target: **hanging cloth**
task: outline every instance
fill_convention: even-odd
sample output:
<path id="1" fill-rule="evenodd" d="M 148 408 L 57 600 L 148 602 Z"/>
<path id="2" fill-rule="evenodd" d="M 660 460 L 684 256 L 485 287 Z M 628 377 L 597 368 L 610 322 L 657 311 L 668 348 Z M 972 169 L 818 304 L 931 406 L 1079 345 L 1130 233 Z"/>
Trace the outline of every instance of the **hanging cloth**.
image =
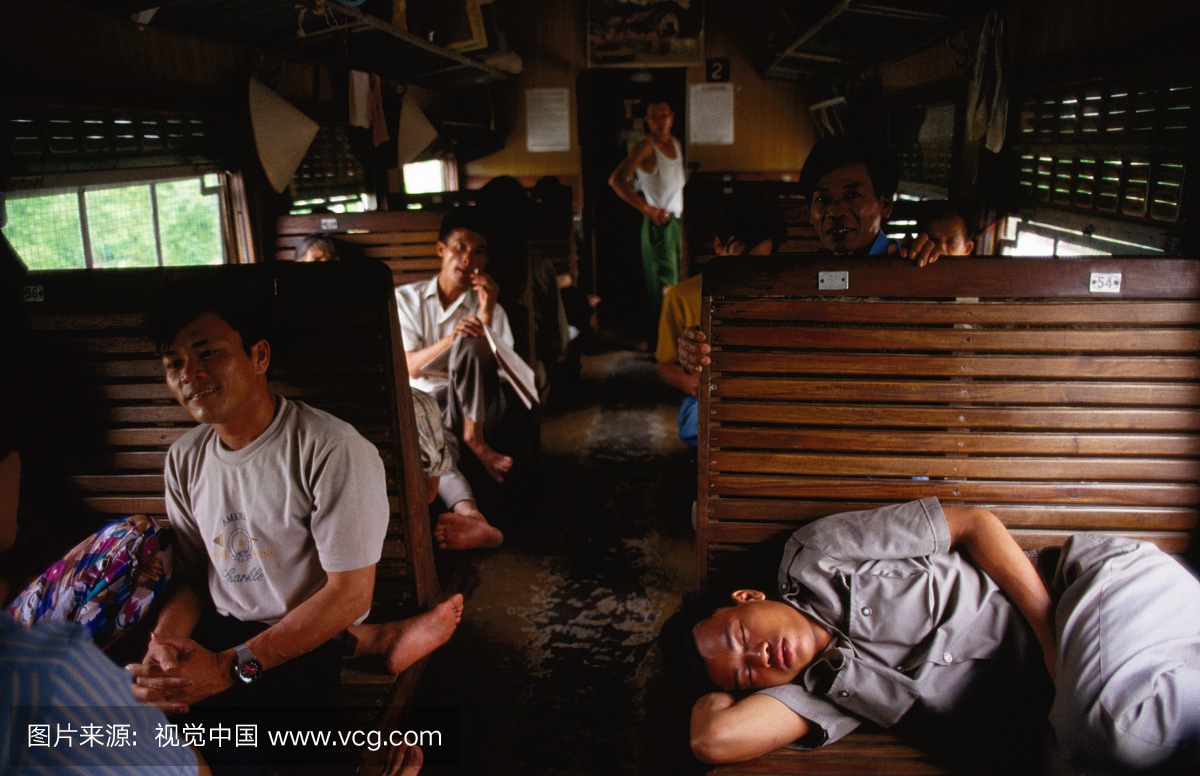
<path id="1" fill-rule="evenodd" d="M 1007 121 L 1008 102 L 1002 64 L 1003 52 L 1003 31 L 1002 22 L 995 11 L 989 13 L 985 19 L 978 49 L 976 54 L 967 107 L 967 138 L 972 141 L 986 137 L 986 148 L 994 153 L 999 153 L 1003 145 Z"/>
<path id="2" fill-rule="evenodd" d="M 372 73 L 370 77 L 370 114 L 374 145 L 378 146 L 388 141 L 389 137 L 386 118 L 384 112 L 382 94 L 382 86 L 380 78 L 377 74 Z"/>
<path id="3" fill-rule="evenodd" d="M 383 106 L 381 81 L 377 74 L 351 70 L 350 75 L 349 104 L 349 122 L 351 126 L 371 129 L 374 145 L 378 146 L 387 141 L 389 137 Z"/>

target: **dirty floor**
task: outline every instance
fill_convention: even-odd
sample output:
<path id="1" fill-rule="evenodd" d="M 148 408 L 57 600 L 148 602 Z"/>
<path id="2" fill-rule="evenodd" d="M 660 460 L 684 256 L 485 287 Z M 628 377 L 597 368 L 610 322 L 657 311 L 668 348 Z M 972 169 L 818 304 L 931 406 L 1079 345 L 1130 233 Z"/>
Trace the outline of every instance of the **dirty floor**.
<path id="1" fill-rule="evenodd" d="M 429 773 L 557 775 L 689 774 L 701 771 L 686 748 L 687 706 L 662 674 L 654 639 L 662 620 L 676 609 L 682 591 L 695 584 L 694 541 L 689 512 L 695 495 L 695 467 L 675 432 L 675 396 L 658 379 L 652 356 L 632 350 L 610 350 L 584 358 L 580 383 L 566 396 L 560 394 L 543 415 L 541 463 L 529 478 L 538 484 L 523 514 L 511 513 L 496 519 L 506 533 L 506 544 L 495 550 L 440 554 L 439 573 L 443 586 L 467 595 L 462 622 L 451 641 L 430 658 L 414 704 L 457 708 L 461 734 L 460 766 L 427 767 Z"/>

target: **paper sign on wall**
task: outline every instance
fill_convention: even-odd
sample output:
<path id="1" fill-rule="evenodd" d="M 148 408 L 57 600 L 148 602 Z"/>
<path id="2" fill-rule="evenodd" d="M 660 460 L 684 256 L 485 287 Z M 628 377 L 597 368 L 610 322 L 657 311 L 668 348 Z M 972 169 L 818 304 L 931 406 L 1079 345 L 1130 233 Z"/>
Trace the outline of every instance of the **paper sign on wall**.
<path id="1" fill-rule="evenodd" d="M 688 112 L 689 122 L 689 144 L 733 145 L 734 139 L 734 88 L 732 83 L 707 83 L 692 85 L 690 89 Z"/>
<path id="2" fill-rule="evenodd" d="M 570 151 L 570 109 L 569 90 L 565 88 L 546 88 L 544 89 L 526 89 L 527 151 L 534 152 Z"/>

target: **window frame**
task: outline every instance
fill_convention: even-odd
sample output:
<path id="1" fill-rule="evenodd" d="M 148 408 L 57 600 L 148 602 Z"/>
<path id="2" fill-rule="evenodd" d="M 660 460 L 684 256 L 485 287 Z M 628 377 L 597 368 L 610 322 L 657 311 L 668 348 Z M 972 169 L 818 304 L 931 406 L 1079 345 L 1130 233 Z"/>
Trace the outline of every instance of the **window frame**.
<path id="1" fill-rule="evenodd" d="M 223 264 L 246 263 L 253 254 L 248 252 L 249 245 L 238 237 L 244 226 L 245 206 L 235 207 L 237 187 L 232 179 L 241 177 L 222 170 L 214 164 L 157 168 L 142 168 L 101 171 L 71 172 L 13 178 L 2 196 L 5 201 L 59 194 L 74 194 L 79 215 L 85 269 L 95 269 L 95 260 L 87 211 L 86 194 L 93 191 L 141 186 L 150 186 L 152 220 L 155 242 L 155 263 L 142 265 L 163 267 L 162 237 L 158 203 L 157 185 L 194 178 L 200 178 L 201 195 L 217 194 L 218 222 Z M 203 178 L 210 175 L 217 176 L 217 185 L 206 186 Z"/>

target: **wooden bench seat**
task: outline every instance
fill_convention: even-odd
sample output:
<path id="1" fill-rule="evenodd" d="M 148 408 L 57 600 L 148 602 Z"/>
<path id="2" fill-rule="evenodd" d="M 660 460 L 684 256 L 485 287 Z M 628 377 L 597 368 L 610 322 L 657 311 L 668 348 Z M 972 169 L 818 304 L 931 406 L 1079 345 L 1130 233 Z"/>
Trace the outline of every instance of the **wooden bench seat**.
<path id="1" fill-rule="evenodd" d="M 196 423 L 170 396 L 154 346 L 143 334 L 144 312 L 166 273 L 183 278 L 221 278 L 221 282 L 246 288 L 267 308 L 272 325 L 272 390 L 330 412 L 353 424 L 364 436 L 378 446 L 386 468 L 391 516 L 376 580 L 371 621 L 384 621 L 410 616 L 431 607 L 437 594 L 430 531 L 412 407 L 389 272 L 378 262 L 301 265 L 280 262 L 261 265 L 180 268 L 173 270 L 94 270 L 31 272 L 27 306 L 35 329 L 52 346 L 80 353 L 97 377 L 105 414 L 103 422 L 107 454 L 96 468 L 72 473 L 88 504 L 114 517 L 137 513 L 165 515 L 163 465 L 168 447 Z M 361 725 L 390 726 L 419 674 L 421 663 L 399 677 L 374 672 L 367 666 L 352 666 L 342 676 L 348 716 Z"/>
<path id="2" fill-rule="evenodd" d="M 1200 462 L 1200 262 L 1184 259 L 1086 257 L 1075 259 L 945 259 L 920 270 L 905 260 L 794 256 L 717 258 L 705 271 L 701 322 L 713 346 L 710 378 L 701 381 L 697 559 L 700 580 L 719 585 L 774 578 L 782 543 L 799 524 L 830 514 L 937 495 L 944 503 L 980 505 L 995 511 L 1027 552 L 1059 545 L 1073 532 L 1103 531 L 1151 541 L 1170 552 L 1183 553 L 1198 516 Z M 718 773 L 875 773 L 851 756 L 781 753 L 750 764 L 716 769 Z M 825 289 L 833 277 L 821 273 L 848 273 L 849 289 Z"/>

